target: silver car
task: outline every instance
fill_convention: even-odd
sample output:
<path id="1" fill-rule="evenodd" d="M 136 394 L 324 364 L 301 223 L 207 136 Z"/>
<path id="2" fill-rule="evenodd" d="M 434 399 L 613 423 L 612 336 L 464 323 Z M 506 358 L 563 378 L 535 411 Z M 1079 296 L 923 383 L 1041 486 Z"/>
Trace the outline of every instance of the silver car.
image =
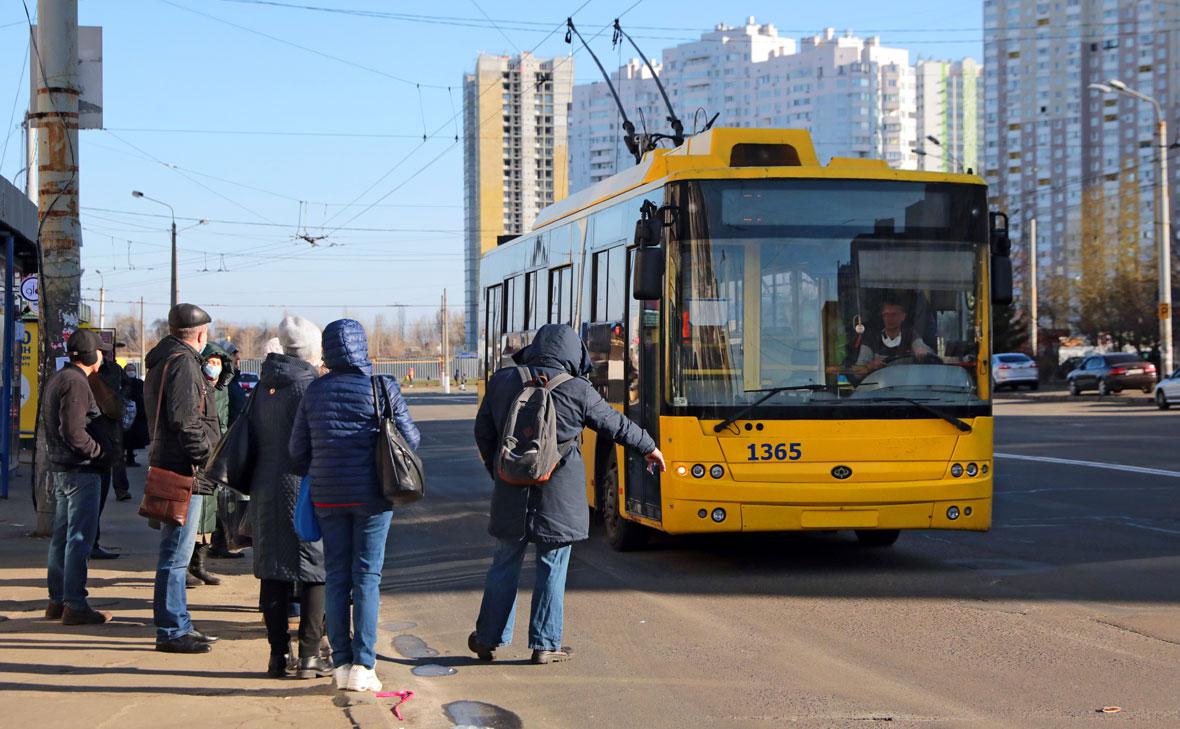
<path id="1" fill-rule="evenodd" d="M 992 379 L 994 392 L 1005 386 L 1017 389 L 1023 384 L 1035 391 L 1039 386 L 1039 378 L 1037 364 L 1030 356 L 1022 353 L 1000 353 L 992 356 Z"/>
<path id="2" fill-rule="evenodd" d="M 1174 403 L 1180 405 L 1180 367 L 1156 384 L 1154 388 L 1154 399 L 1159 409 L 1166 410 Z"/>

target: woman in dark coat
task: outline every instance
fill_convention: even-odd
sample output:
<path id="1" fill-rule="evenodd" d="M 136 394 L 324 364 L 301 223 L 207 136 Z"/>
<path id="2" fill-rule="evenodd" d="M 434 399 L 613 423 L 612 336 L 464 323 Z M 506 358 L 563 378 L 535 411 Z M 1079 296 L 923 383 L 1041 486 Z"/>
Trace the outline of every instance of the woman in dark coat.
<path id="1" fill-rule="evenodd" d="M 584 428 L 594 429 L 600 436 L 643 454 L 653 467 L 665 468 L 663 457 L 650 435 L 610 406 L 584 377 L 592 368 L 588 352 L 575 331 L 567 325 L 547 324 L 540 329 L 531 344 L 513 356 L 517 367 L 502 368 L 492 376 L 476 417 L 475 438 L 481 457 L 494 480 L 489 531 L 499 544 L 486 578 L 484 594 L 475 630 L 469 637 L 468 647 L 483 660 L 492 660 L 496 648 L 510 644 L 512 638 L 518 582 L 527 544 L 535 543 L 537 568 L 528 636 L 534 664 L 567 660 L 572 652 L 562 645 L 564 588 L 572 542 L 588 538 L 589 520 L 584 468 L 578 438 Z M 507 484 L 495 477 L 494 462 L 510 405 L 525 386 L 519 367 L 525 369 L 532 378 L 552 378 L 564 372 L 574 378 L 552 388 L 558 442 L 571 444 L 545 485 L 525 487 Z"/>
<path id="2" fill-rule="evenodd" d="M 285 317 L 278 327 L 284 354 L 270 354 L 263 363 L 248 415 L 254 458 L 251 480 L 251 505 L 248 511 L 253 537 L 254 573 L 261 581 L 260 599 L 267 629 L 270 652 L 268 675 L 279 678 L 286 674 L 289 647 L 288 616 L 292 600 L 300 601 L 299 660 L 296 675 L 301 678 L 331 675 L 331 666 L 317 653 L 323 632 L 325 576 L 322 542 L 301 542 L 293 529 L 293 516 L 301 479 L 295 470 L 287 448 L 293 423 L 308 386 L 316 379 L 320 352 L 320 331 L 314 324 L 300 317 Z"/>

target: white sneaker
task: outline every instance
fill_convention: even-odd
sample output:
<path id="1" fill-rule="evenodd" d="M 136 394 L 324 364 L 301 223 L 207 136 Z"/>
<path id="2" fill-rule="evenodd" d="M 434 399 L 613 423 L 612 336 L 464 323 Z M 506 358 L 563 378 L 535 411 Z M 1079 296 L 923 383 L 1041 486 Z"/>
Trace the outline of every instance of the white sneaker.
<path id="1" fill-rule="evenodd" d="M 337 690 L 349 690 L 349 683 L 351 679 L 351 674 L 353 666 L 349 665 L 336 666 L 333 673 L 334 677 L 334 683 Z"/>
<path id="2" fill-rule="evenodd" d="M 354 691 L 364 691 L 379 692 L 382 688 L 382 683 L 378 678 L 374 669 L 370 669 L 359 664 L 351 666 L 352 668 L 347 686 L 347 690 Z"/>

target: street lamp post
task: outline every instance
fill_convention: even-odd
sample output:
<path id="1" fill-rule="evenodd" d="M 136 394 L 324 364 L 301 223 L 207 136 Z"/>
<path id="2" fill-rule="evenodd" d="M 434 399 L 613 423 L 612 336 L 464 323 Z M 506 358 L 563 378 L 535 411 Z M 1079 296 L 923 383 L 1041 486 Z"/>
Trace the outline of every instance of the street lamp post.
<path id="1" fill-rule="evenodd" d="M 1157 178 L 1155 187 L 1156 227 L 1158 266 L 1159 308 L 1158 312 L 1160 332 L 1161 368 L 1160 376 L 1168 376 L 1173 370 L 1173 341 L 1171 321 L 1171 278 L 1170 207 L 1168 193 L 1167 153 L 1168 149 L 1166 122 L 1161 104 L 1156 98 L 1131 88 L 1118 79 L 1109 79 L 1106 84 L 1090 83 L 1089 89 L 1105 94 L 1117 93 L 1150 103 L 1155 113 L 1157 125 Z"/>
<path id="2" fill-rule="evenodd" d="M 963 172 L 966 168 L 962 161 L 955 156 L 945 147 L 944 147 L 939 138 L 933 135 L 927 135 L 925 139 L 933 144 L 943 150 L 943 155 L 946 159 L 954 164 L 959 168 L 959 172 Z"/>
<path id="3" fill-rule="evenodd" d="M 177 233 L 177 229 L 174 210 L 171 205 L 160 200 L 147 196 L 142 192 L 134 189 L 131 194 L 134 197 L 148 200 L 167 207 L 170 211 L 172 219 L 171 228 L 171 291 L 170 304 L 173 308 L 179 301 L 178 278 Z"/>

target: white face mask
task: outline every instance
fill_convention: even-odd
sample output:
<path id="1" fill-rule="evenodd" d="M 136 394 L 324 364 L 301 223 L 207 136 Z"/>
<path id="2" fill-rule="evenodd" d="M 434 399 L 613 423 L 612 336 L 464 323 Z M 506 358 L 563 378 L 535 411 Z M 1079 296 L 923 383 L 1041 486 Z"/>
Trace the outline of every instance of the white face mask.
<path id="1" fill-rule="evenodd" d="M 218 380 L 222 371 L 222 367 L 210 363 L 206 363 L 203 368 L 203 371 L 206 377 L 212 381 Z"/>

